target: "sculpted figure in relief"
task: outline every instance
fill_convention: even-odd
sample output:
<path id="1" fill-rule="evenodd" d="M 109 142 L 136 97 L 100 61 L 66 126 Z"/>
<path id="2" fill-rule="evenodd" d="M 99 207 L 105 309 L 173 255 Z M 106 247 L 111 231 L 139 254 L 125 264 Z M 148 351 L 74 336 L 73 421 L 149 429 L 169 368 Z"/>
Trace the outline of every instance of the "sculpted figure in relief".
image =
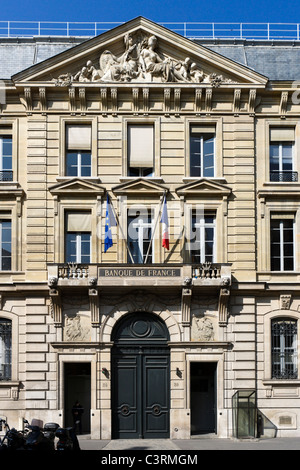
<path id="1" fill-rule="evenodd" d="M 213 341 L 214 339 L 214 328 L 212 323 L 210 319 L 206 317 L 203 318 L 195 317 L 193 319 L 194 328 L 193 329 L 194 340 L 203 341 Z"/>
<path id="2" fill-rule="evenodd" d="M 227 83 L 232 81 L 226 80 L 220 75 L 214 74 L 206 75 L 188 56 L 182 61 L 174 60 L 169 57 L 164 57 L 157 52 L 157 37 L 153 35 L 146 37 L 136 36 L 135 40 L 132 35 L 128 33 L 124 35 L 124 42 L 125 50 L 123 54 L 118 57 L 109 50 L 104 50 L 101 54 L 99 60 L 99 68 L 96 68 L 90 59 L 74 76 L 69 73 L 60 75 L 55 81 L 57 86 L 67 86 L 75 82 L 146 82 L 150 81 L 167 82 L 209 83 L 213 86 L 218 86 L 222 83 Z"/>
<path id="3" fill-rule="evenodd" d="M 73 316 L 66 316 L 65 323 L 64 335 L 66 341 L 88 341 L 89 339 L 89 332 L 88 328 L 85 328 L 81 323 L 81 319 L 79 315 L 74 315 L 76 316 L 71 315 Z"/>

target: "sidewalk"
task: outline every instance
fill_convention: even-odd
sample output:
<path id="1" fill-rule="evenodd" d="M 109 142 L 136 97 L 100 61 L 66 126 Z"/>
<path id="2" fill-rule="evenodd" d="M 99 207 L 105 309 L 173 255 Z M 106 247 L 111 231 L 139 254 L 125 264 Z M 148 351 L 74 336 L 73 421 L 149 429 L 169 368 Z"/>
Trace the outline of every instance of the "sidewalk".
<path id="1" fill-rule="evenodd" d="M 162 450 L 179 452 L 186 451 L 213 450 L 300 450 L 300 438 L 285 438 L 240 440 L 212 438 L 208 437 L 196 438 L 185 440 L 156 439 L 150 440 L 145 439 L 107 440 L 92 440 L 84 436 L 78 436 L 80 444 L 82 450 L 122 451 L 132 451 L 136 450 L 149 451 L 162 451 Z"/>

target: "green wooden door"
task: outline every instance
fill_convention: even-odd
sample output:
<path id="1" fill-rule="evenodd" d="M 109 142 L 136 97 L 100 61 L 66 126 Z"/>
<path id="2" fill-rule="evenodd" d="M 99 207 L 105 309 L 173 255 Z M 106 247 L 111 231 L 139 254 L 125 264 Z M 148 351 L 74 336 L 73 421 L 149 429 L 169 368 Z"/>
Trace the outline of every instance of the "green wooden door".
<path id="1" fill-rule="evenodd" d="M 169 438 L 170 366 L 169 350 L 166 344 L 168 337 L 166 328 L 158 319 L 150 314 L 139 314 L 128 317 L 119 327 L 114 336 L 115 345 L 112 351 L 112 420 L 113 438 Z"/>

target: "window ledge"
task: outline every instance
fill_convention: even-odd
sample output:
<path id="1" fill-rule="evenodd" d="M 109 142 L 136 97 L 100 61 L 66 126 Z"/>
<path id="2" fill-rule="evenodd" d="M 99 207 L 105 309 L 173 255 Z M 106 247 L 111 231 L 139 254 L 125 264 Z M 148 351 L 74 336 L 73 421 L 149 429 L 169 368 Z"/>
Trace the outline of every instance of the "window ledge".
<path id="1" fill-rule="evenodd" d="M 25 274 L 25 271 L 21 271 L 9 270 L 0 270 L 0 275 L 3 274 L 7 275 L 7 274 L 12 275 L 19 274 L 23 274 L 21 275 Z"/>
<path id="2" fill-rule="evenodd" d="M 293 181 L 289 182 L 264 182 L 263 185 L 266 186 L 272 186 L 270 187 L 277 186 L 285 186 L 289 187 L 292 184 L 293 187 L 300 187 L 300 182 L 298 181 Z"/>
<path id="3" fill-rule="evenodd" d="M 6 387 L 10 386 L 11 387 L 15 387 L 20 385 L 20 381 L 6 380 L 0 380 L 0 387 Z"/>
<path id="4" fill-rule="evenodd" d="M 281 385 L 288 386 L 286 385 L 295 386 L 299 386 L 300 384 L 300 379 L 263 379 L 262 381 L 263 385 L 276 385 L 276 386 Z"/>

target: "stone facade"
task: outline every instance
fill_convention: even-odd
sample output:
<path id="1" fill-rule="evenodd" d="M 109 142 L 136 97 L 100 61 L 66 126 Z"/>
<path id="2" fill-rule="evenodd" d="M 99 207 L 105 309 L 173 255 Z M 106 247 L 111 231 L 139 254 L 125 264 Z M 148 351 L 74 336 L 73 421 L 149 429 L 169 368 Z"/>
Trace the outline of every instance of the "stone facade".
<path id="1" fill-rule="evenodd" d="M 0 136 L 12 138 L 12 178 L 0 182 L 0 223 L 11 220 L 11 267 L 0 271 L 0 318 L 11 321 L 11 371 L 9 377 L 0 381 L 0 415 L 8 419 L 11 426 L 20 427 L 23 418 L 68 423 L 66 386 L 71 387 L 66 371 L 76 363 L 76 378 L 80 376 L 78 364 L 90 364 L 87 407 L 88 425 L 92 438 L 110 439 L 112 435 L 112 410 L 117 406 L 113 398 L 111 360 L 115 327 L 130 314 L 146 312 L 156 315 L 166 326 L 169 334 L 170 367 L 168 431 L 171 438 L 190 438 L 194 425 L 197 432 L 211 431 L 224 438 L 238 436 L 234 421 L 233 397 L 246 392 L 255 394 L 255 416 L 263 420 L 263 427 L 254 425 L 248 433 L 252 436 L 299 436 L 300 407 L 299 380 L 296 370 L 300 351 L 293 342 L 293 375 L 275 379 L 272 367 L 272 319 L 300 322 L 299 262 L 299 180 L 269 180 L 270 130 L 294 131 L 292 174 L 297 174 L 299 163 L 299 104 L 291 99 L 293 85 L 290 81 L 276 82 L 197 43 L 181 37 L 143 18 L 138 18 L 97 37 L 81 43 L 13 75 L 5 84 L 6 95 L 0 112 Z M 138 206 L 152 211 L 152 264 L 129 263 L 127 225 L 128 212 Z M 129 126 L 151 126 L 153 134 L 153 171 L 151 176 L 129 174 Z M 192 261 L 187 234 L 195 209 L 214 215 L 214 258 Z M 90 130 L 90 175 L 70 175 L 66 171 L 68 126 L 88 126 Z M 272 269 L 271 232 L 273 214 L 280 216 L 279 220 L 294 220 L 293 269 Z M 66 262 L 67 217 L 69 213 L 89 214 L 90 256 L 87 262 Z M 194 127 L 214 133 L 214 176 L 191 175 L 190 130 Z M 199 392 L 194 384 L 195 368 L 205 364 L 214 365 L 207 374 L 213 385 L 209 400 L 213 401 L 214 419 L 197 427 L 203 413 L 193 402 L 192 397 Z M 167 200 L 170 246 L 168 250 L 162 247 L 160 212 L 164 195 Z M 111 227 L 113 244 L 106 252 L 104 244 L 108 193 L 117 223 Z"/>

